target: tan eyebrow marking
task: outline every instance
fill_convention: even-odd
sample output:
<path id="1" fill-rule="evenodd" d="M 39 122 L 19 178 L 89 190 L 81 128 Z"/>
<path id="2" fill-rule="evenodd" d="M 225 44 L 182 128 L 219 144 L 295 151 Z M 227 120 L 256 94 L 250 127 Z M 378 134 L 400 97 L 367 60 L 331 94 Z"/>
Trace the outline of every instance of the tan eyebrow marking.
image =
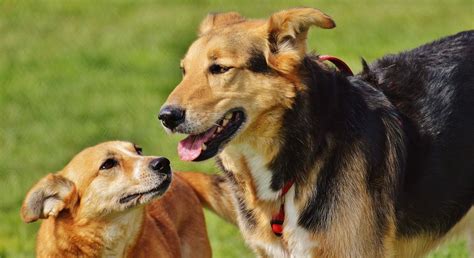
<path id="1" fill-rule="evenodd" d="M 122 146 L 118 147 L 118 150 L 125 154 L 129 156 L 138 156 L 142 157 L 141 156 L 134 152 L 129 150 L 126 148 Z"/>

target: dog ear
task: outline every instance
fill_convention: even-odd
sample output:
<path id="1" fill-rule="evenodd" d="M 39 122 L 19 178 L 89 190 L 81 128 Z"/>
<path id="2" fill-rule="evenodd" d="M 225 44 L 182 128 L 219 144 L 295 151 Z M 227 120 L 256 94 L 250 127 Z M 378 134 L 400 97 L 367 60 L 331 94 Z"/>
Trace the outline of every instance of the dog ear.
<path id="1" fill-rule="evenodd" d="M 267 62 L 274 68 L 285 73 L 290 73 L 297 63 L 299 63 L 306 53 L 306 41 L 308 30 L 312 25 L 327 29 L 334 28 L 336 23 L 327 15 L 317 9 L 311 8 L 293 8 L 295 9 L 284 10 L 273 14 L 268 21 L 267 27 L 269 52 L 267 56 Z"/>
<path id="2" fill-rule="evenodd" d="M 199 28 L 198 35 L 201 36 L 207 33 L 213 29 L 219 27 L 227 26 L 228 25 L 243 21 L 246 19 L 239 14 L 240 13 L 234 12 L 226 12 L 224 13 L 211 13 L 207 15 L 201 23 Z"/>
<path id="3" fill-rule="evenodd" d="M 72 208 L 78 198 L 75 186 L 73 182 L 60 175 L 54 174 L 49 174 L 43 178 L 35 185 L 32 188 L 28 193 L 21 207 L 21 216 L 24 222 L 28 223 L 33 222 L 39 219 L 45 219 L 51 216 L 56 217 L 62 209 Z"/>

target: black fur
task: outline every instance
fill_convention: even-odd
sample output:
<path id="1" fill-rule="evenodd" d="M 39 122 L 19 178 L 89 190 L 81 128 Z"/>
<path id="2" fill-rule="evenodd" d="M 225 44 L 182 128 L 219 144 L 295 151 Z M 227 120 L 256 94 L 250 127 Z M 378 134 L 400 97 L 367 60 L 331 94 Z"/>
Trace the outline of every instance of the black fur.
<path id="1" fill-rule="evenodd" d="M 415 234 L 421 231 L 426 232 L 446 233 L 466 212 L 472 206 L 474 199 L 474 30 L 454 35 L 397 55 L 389 55 L 377 61 L 365 69 L 358 77 L 366 80 L 383 92 L 405 117 L 405 131 L 409 138 L 407 167 L 403 184 L 396 206 L 399 233 L 403 235 Z"/>
<path id="2" fill-rule="evenodd" d="M 266 74 L 274 72 L 273 71 L 268 65 L 266 61 L 265 57 L 262 51 L 259 51 L 259 50 L 255 48 L 250 51 L 250 58 L 248 59 L 246 67 L 251 71 L 257 73 L 262 73 Z"/>
<path id="3" fill-rule="evenodd" d="M 390 119 L 398 121 L 397 113 L 382 94 L 362 81 L 354 79 L 349 80 L 344 76 L 336 72 L 322 69 L 315 61 L 315 57 L 307 57 L 301 67 L 301 75 L 305 80 L 308 90 L 299 94 L 292 109 L 284 115 L 282 136 L 283 140 L 282 148 L 277 156 L 269 166 L 273 174 L 271 187 L 275 190 L 281 189 L 285 182 L 292 180 L 296 185 L 307 184 L 307 177 L 313 170 L 315 163 L 319 162 L 322 166 L 318 175 L 314 193 L 306 207 L 299 216 L 299 225 L 312 231 L 325 231 L 331 222 L 330 215 L 336 213 L 343 196 L 340 194 L 347 190 L 340 187 L 340 182 L 351 176 L 344 166 L 355 151 L 363 151 L 365 156 L 370 158 L 366 168 L 366 178 L 367 188 L 371 190 L 371 196 L 382 212 L 376 214 L 376 223 L 379 228 L 376 232 L 381 234 L 373 240 L 382 240 L 382 233 L 386 231 L 388 215 L 382 211 L 390 209 L 387 203 L 393 203 L 395 199 L 395 190 L 397 186 L 394 177 L 383 172 L 387 163 L 385 154 L 387 148 L 386 137 L 387 133 L 383 124 L 383 119 Z M 392 147 L 397 150 L 397 145 Z"/>
<path id="4" fill-rule="evenodd" d="M 426 233 L 442 236 L 467 212 L 474 202 L 474 30 L 457 34 L 400 54 L 387 56 L 369 65 L 364 64 L 364 71 L 358 75 L 348 78 L 337 72 L 321 68 L 311 56 L 306 57 L 300 67 L 300 75 L 308 89 L 297 96 L 293 107 L 284 116 L 281 135 L 283 143 L 279 153 L 269 166 L 273 174 L 271 187 L 275 190 L 281 189 L 286 182 L 293 180 L 296 186 L 307 183 L 309 172 L 318 174 L 313 197 L 299 217 L 299 224 L 311 231 L 325 230 L 331 222 L 330 215 L 338 206 L 347 189 L 341 188 L 341 181 L 351 177 L 346 166 L 349 159 L 358 152 L 362 153 L 367 188 L 375 208 L 376 224 L 378 235 L 375 239 L 382 241 L 382 235 L 387 229 L 390 207 L 395 209 L 397 233 L 404 236 Z M 317 161 L 322 167 L 316 172 L 314 168 Z M 390 154 L 396 159 L 391 161 Z"/>

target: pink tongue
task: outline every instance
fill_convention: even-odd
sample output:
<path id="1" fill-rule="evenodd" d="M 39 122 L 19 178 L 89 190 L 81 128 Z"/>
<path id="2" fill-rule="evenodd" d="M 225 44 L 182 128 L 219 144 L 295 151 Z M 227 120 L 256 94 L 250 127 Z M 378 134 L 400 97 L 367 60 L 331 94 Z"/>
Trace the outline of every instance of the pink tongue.
<path id="1" fill-rule="evenodd" d="M 178 150 L 178 154 L 181 160 L 186 161 L 191 161 L 195 159 L 201 154 L 202 150 L 202 144 L 209 140 L 214 133 L 214 131 L 217 129 L 214 127 L 202 134 L 196 135 L 190 135 L 186 138 L 179 142 L 177 150 Z"/>

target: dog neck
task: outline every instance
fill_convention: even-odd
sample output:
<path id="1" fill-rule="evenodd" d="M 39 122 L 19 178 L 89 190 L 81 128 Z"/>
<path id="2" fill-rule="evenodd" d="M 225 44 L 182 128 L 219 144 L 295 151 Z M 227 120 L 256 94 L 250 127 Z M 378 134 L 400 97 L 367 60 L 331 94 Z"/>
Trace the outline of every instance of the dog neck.
<path id="1" fill-rule="evenodd" d="M 126 257 L 129 250 L 133 247 L 141 232 L 144 218 L 144 207 L 138 207 L 120 214 L 96 220 L 74 219 L 69 212 L 64 212 L 55 218 L 50 218 L 42 223 L 38 236 L 37 247 L 38 257 L 73 256 L 100 257 Z"/>
<path id="2" fill-rule="evenodd" d="M 141 232 L 144 219 L 144 207 L 138 207 L 118 216 L 114 217 L 112 220 L 107 223 L 104 229 L 104 245 L 105 247 L 103 253 L 103 257 L 124 257 L 137 241 L 138 238 Z"/>

